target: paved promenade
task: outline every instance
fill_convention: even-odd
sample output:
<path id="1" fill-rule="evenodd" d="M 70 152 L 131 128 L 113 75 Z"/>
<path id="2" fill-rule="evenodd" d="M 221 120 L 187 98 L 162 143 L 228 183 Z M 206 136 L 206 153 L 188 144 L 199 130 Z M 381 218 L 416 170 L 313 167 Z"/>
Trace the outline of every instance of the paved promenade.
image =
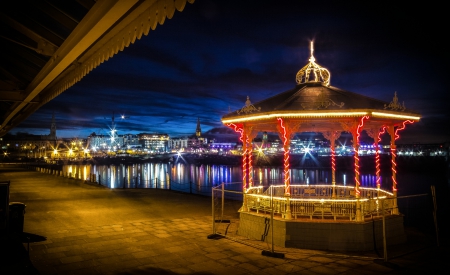
<path id="1" fill-rule="evenodd" d="M 348 254 L 325 251 L 294 249 L 275 247 L 276 252 L 284 253 L 285 259 L 263 256 L 261 251 L 270 249 L 267 244 L 258 241 L 246 240 L 232 234 L 237 228 L 218 227 L 220 233 L 230 232 L 229 238 L 207 239 L 212 232 L 211 215 L 211 198 L 165 190 L 145 189 L 110 189 L 80 181 L 37 172 L 0 164 L 0 181 L 11 180 L 10 202 L 22 202 L 26 204 L 24 231 L 30 239 L 29 250 L 26 242 L 22 244 L 12 238 L 0 237 L 0 274 L 190 274 L 386 274 L 448 274 L 450 256 L 446 240 L 437 248 L 433 240 L 412 231 L 408 233 L 408 243 L 400 247 L 389 248 L 390 257 L 388 262 L 383 261 L 375 252 Z M 225 216 L 236 218 L 240 203 L 227 204 Z"/>

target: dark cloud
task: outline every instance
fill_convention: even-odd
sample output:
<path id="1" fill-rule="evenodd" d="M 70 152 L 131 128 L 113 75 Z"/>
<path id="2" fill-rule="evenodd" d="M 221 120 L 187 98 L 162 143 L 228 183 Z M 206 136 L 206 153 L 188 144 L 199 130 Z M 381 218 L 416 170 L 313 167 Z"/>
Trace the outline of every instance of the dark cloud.
<path id="1" fill-rule="evenodd" d="M 242 108 L 248 95 L 253 103 L 295 87 L 295 74 L 309 61 L 309 41 L 314 40 L 316 61 L 331 72 L 331 85 L 343 89 L 385 101 L 391 101 L 395 91 L 408 108 L 419 111 L 424 119 L 404 130 L 401 141 L 419 141 L 440 142 L 450 140 L 450 131 L 442 126 L 450 123 L 450 109 L 446 106 L 450 99 L 447 91 L 445 66 L 449 60 L 449 50 L 443 39 L 445 32 L 444 9 L 432 2 L 413 4 L 379 1 L 296 1 L 232 0 L 226 1 L 196 0 L 193 5 L 187 4 L 185 9 L 138 41 L 95 69 L 78 83 L 44 106 L 13 131 L 48 133 L 53 112 L 57 117 L 58 136 L 85 136 L 96 131 L 106 131 L 111 124 L 111 117 L 114 113 L 118 130 L 123 133 L 158 132 L 174 136 L 194 133 L 198 117 L 204 131 L 222 126 L 221 117 L 228 112 Z M 125 113 L 128 118 L 122 121 L 118 118 Z"/>

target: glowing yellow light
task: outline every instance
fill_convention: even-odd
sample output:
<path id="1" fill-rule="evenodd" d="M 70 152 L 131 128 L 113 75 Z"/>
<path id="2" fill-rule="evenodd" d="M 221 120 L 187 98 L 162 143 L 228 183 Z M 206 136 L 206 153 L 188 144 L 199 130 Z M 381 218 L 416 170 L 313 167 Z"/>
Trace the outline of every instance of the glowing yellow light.
<path id="1" fill-rule="evenodd" d="M 330 85 L 330 73 L 327 69 L 322 67 L 316 63 L 315 64 L 315 59 L 313 55 L 314 49 L 313 45 L 313 41 L 311 41 L 310 44 L 311 55 L 309 59 L 310 62 L 299 71 L 296 76 L 296 80 L 298 84 L 302 83 L 311 82 L 316 82 L 320 81 L 324 83 L 325 87 Z M 311 81 L 310 79 L 310 75 L 312 79 Z"/>
<path id="2" fill-rule="evenodd" d="M 416 116 L 401 115 L 386 113 L 376 112 L 372 112 L 373 117 L 374 116 L 378 116 L 392 118 L 407 119 L 418 120 L 416 121 L 420 120 L 420 117 L 418 116 Z"/>
<path id="3" fill-rule="evenodd" d="M 277 118 L 279 117 L 284 118 L 288 117 L 289 118 L 316 118 L 325 117 L 323 118 L 330 117 L 356 117 L 363 116 L 368 114 L 368 112 L 316 112 L 312 113 L 275 113 L 263 115 L 259 115 L 250 117 L 233 118 L 227 119 L 222 120 L 223 123 L 232 123 L 239 122 L 256 120 L 265 119 Z"/>

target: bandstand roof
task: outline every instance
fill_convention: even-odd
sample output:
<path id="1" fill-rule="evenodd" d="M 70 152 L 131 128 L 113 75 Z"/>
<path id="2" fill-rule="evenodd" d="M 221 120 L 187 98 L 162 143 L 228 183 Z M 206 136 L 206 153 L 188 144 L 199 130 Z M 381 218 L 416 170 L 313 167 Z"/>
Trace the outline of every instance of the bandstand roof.
<path id="1" fill-rule="evenodd" d="M 369 116 L 365 127 L 374 128 L 390 125 L 399 125 L 405 121 L 416 122 L 421 118 L 419 113 L 405 107 L 404 103 L 399 102 L 396 92 L 392 101 L 388 102 L 372 98 L 359 94 L 341 89 L 330 85 L 330 72 L 316 63 L 313 54 L 313 48 L 311 43 L 311 53 L 310 62 L 297 73 L 297 85 L 292 89 L 252 104 L 248 96 L 244 107 L 239 110 L 230 113 L 222 117 L 222 122 L 227 125 L 234 124 L 245 124 L 259 131 L 273 131 L 278 124 L 276 119 L 281 118 L 288 121 L 298 122 L 298 127 L 303 132 L 322 132 L 326 130 L 349 130 L 341 124 L 359 120 L 365 116 Z"/>

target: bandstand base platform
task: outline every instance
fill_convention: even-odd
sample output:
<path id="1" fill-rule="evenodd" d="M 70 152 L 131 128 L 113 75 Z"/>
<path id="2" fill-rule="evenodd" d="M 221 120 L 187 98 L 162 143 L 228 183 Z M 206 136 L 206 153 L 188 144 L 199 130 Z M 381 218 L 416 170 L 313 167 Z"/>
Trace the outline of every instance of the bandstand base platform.
<path id="1" fill-rule="evenodd" d="M 313 219 L 306 218 L 302 219 L 288 220 L 276 217 L 273 222 L 274 245 L 285 247 L 305 249 L 337 251 L 367 251 L 383 248 L 383 222 L 381 217 L 377 217 L 372 219 L 359 222 L 345 220 Z M 270 215 L 253 212 L 240 212 L 240 218 L 238 231 L 238 235 L 251 239 L 258 240 L 271 244 L 272 240 L 272 233 Z M 403 220 L 403 215 L 390 215 L 385 217 L 386 239 L 387 246 L 399 244 L 406 242 L 406 237 Z"/>

